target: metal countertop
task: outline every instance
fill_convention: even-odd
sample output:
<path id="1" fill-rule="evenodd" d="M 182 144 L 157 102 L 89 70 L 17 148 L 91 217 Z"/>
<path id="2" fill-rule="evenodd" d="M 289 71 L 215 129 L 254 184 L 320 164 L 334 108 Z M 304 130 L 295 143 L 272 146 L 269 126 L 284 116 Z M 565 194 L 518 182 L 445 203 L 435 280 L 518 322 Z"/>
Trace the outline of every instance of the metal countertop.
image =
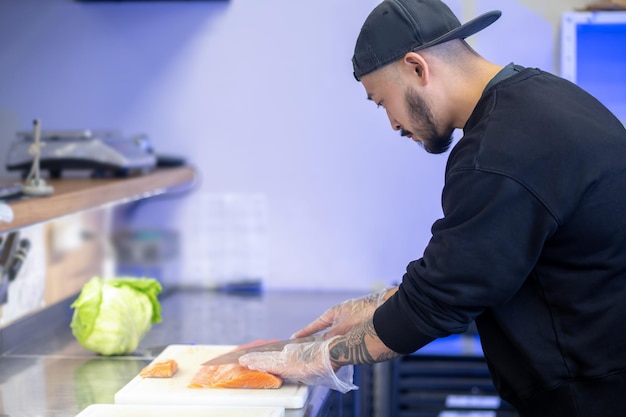
<path id="1" fill-rule="evenodd" d="M 74 417 L 88 405 L 112 403 L 114 394 L 125 385 L 166 346 L 172 344 L 243 344 L 256 339 L 287 338 L 296 330 L 318 317 L 325 309 L 344 300 L 362 295 L 352 292 L 295 292 L 275 291 L 252 295 L 225 294 L 197 288 L 180 288 L 169 292 L 161 298 L 163 322 L 153 326 L 132 355 L 116 357 L 104 357 L 81 347 L 71 333 L 69 326 L 71 313 L 69 300 L 2 329 L 0 365 L 0 417 Z M 312 386 L 310 398 L 304 408 L 296 410 L 287 410 L 286 417 L 316 417 L 329 391 L 324 388 Z"/>

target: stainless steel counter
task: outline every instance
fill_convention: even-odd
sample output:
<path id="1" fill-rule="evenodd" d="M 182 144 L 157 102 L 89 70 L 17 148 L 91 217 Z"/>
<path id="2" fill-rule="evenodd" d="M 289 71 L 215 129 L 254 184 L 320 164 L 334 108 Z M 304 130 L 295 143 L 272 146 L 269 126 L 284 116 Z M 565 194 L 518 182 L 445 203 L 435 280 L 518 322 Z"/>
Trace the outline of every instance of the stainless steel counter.
<path id="1" fill-rule="evenodd" d="M 327 308 L 339 302 L 362 294 L 339 292 L 269 292 L 259 295 L 241 295 L 218 293 L 201 289 L 181 289 L 170 292 L 162 297 L 163 322 L 155 325 L 142 341 L 134 354 L 121 357 L 103 357 L 82 348 L 74 338 L 69 327 L 71 317 L 70 300 L 58 304 L 0 331 L 0 417 L 73 417 L 90 404 L 113 403 L 113 395 L 129 381 L 168 344 L 242 344 L 256 339 L 287 338 L 296 330 L 312 321 Z M 316 417 L 328 394 L 328 389 L 313 387 L 307 404 L 300 410 L 288 410 L 287 417 Z"/>

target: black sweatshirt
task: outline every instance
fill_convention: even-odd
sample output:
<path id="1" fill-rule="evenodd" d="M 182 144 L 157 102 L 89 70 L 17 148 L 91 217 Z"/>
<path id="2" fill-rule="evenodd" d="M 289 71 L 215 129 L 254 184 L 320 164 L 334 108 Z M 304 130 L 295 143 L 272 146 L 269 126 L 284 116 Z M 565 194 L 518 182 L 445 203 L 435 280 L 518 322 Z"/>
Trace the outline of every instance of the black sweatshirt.
<path id="1" fill-rule="evenodd" d="M 434 339 L 465 331 L 475 319 L 487 361 L 500 396 L 516 407 L 522 416 L 559 417 L 626 416 L 626 129 L 602 104 L 572 83 L 536 69 L 526 69 L 486 89 L 466 125 L 463 136 L 449 154 L 442 197 L 443 217 L 432 225 L 432 237 L 421 258 L 409 264 L 398 292 L 376 311 L 373 325 L 387 347 L 404 354 L 413 352 Z"/>

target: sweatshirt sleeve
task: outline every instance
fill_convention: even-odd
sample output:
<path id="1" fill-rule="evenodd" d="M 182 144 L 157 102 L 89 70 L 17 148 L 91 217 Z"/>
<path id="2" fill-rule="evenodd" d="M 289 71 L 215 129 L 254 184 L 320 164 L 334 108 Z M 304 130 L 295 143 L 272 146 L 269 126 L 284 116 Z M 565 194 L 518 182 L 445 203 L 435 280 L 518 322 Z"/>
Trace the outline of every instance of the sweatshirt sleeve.
<path id="1" fill-rule="evenodd" d="M 408 265 L 397 293 L 375 311 L 374 324 L 377 334 L 388 347 L 398 353 L 407 354 L 419 349 L 434 339 L 465 331 L 470 323 L 484 310 L 504 303 L 515 294 L 529 275 L 539 256 L 545 240 L 556 230 L 557 222 L 549 211 L 535 195 L 523 185 L 504 175 L 472 169 L 454 172 L 447 177 L 442 196 L 443 218 L 436 221 L 432 228 L 432 236 L 422 258 L 412 262 Z"/>

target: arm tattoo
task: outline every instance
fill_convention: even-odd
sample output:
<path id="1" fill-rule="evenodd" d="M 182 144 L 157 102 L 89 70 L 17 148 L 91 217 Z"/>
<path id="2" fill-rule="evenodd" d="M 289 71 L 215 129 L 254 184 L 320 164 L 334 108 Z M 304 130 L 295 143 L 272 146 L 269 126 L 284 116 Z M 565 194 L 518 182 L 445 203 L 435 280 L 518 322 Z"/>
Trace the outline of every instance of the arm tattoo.
<path id="1" fill-rule="evenodd" d="M 375 357 L 370 352 L 366 344 L 366 338 L 371 339 L 379 339 L 375 331 L 372 320 L 369 320 L 362 325 L 354 328 L 351 332 L 340 338 L 336 344 L 330 350 L 330 356 L 331 362 L 339 367 L 352 364 L 371 364 L 392 359 L 401 355 L 391 351 L 384 352 Z"/>

